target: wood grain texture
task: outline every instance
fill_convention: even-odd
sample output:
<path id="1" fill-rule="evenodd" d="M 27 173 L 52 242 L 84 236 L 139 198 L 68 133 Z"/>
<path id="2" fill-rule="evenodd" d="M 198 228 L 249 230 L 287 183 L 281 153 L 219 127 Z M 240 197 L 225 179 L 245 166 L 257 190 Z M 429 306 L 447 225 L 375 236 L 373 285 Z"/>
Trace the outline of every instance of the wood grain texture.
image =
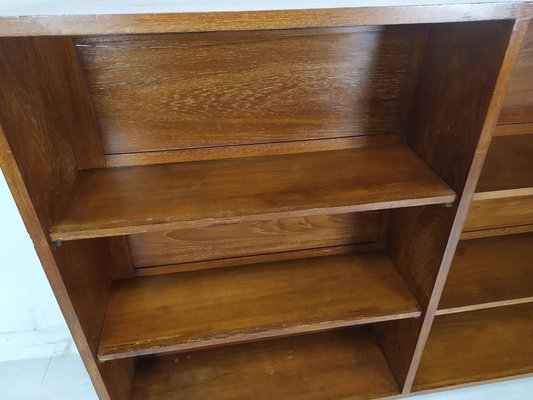
<path id="1" fill-rule="evenodd" d="M 68 123 L 74 124 L 76 120 L 70 114 L 73 110 L 70 103 L 72 94 L 66 86 L 60 83 L 64 81 L 64 66 L 61 59 L 54 56 L 63 52 L 64 47 L 72 44 L 68 39 L 34 38 L 2 38 L 0 44 L 0 122 L 10 149 L 14 153 L 31 200 L 42 226 L 48 230 L 52 220 L 67 191 L 74 181 L 77 169 L 74 153 L 68 141 Z"/>
<path id="2" fill-rule="evenodd" d="M 517 302 L 533 301 L 533 234 L 516 235 L 460 241 L 439 305 L 439 314 L 478 308 L 483 308 Z"/>
<path id="3" fill-rule="evenodd" d="M 401 104 L 404 100 L 414 39 L 420 30 L 394 27 L 386 28 L 356 28 L 311 30 L 289 30 L 137 36 L 99 36 L 79 39 L 78 47 L 87 75 L 89 88 L 102 134 L 104 154 L 114 154 L 308 140 L 399 132 L 401 125 Z"/>
<path id="4" fill-rule="evenodd" d="M 529 225 L 521 225 L 508 227 L 485 229 L 486 230 L 468 231 L 464 231 L 461 235 L 461 240 L 477 239 L 479 238 L 501 236 L 506 235 L 510 235 L 524 233 L 533 232 L 533 224 Z"/>
<path id="5" fill-rule="evenodd" d="M 163 357 L 146 358 L 140 361 L 135 382 L 134 400 L 160 400 L 181 397 L 191 400 L 209 399 L 214 400 L 246 400 L 253 398 L 260 400 L 283 399 L 306 400 L 336 400 L 340 399 L 361 400 L 393 395 L 399 392 L 385 360 L 369 329 L 343 330 L 260 342 Z"/>
<path id="6" fill-rule="evenodd" d="M 418 298 L 423 310 L 422 321 L 418 328 L 412 324 L 392 329 L 380 336 L 382 347 L 404 394 L 410 392 L 444 285 L 462 229 L 503 99 L 509 75 L 518 56 L 521 42 L 526 32 L 527 25 L 522 21 L 512 23 L 500 21 L 494 23 L 490 22 L 440 25 L 429 28 L 415 103 L 415 111 L 407 142 L 419 156 L 456 190 L 459 201 L 448 208 L 428 206 L 421 208 L 401 209 L 392 211 L 387 250 L 402 275 Z M 411 347 L 398 352 L 392 351 L 401 340 Z M 417 273 L 423 278 L 417 280 Z M 414 341 L 412 335 L 418 336 Z"/>
<path id="7" fill-rule="evenodd" d="M 104 155 L 106 166 L 111 167 L 117 167 L 171 163 L 232 158 L 289 154 L 347 149 L 378 145 L 384 145 L 399 144 L 404 142 L 400 134 L 391 133 L 387 134 L 377 134 L 362 136 L 356 136 L 341 138 L 304 140 L 287 142 L 254 144 L 248 145 L 226 146 L 157 151 Z"/>
<path id="8" fill-rule="evenodd" d="M 243 222 L 266 219 L 352 212 L 449 202 L 455 200 L 455 193 L 404 146 L 397 145 L 335 151 L 175 164 L 81 171 L 68 202 L 50 233 L 54 240 L 65 240 L 179 228 L 188 228 L 225 223 Z"/>
<path id="9" fill-rule="evenodd" d="M 533 24 L 531 22 L 522 48 L 520 57 L 514 69 L 505 101 L 500 114 L 499 121 L 500 124 L 533 123 Z"/>
<path id="10" fill-rule="evenodd" d="M 436 318 L 416 378 L 414 386 L 415 391 L 460 384 L 528 373 L 533 372 L 533 320 L 531 316 L 533 312 L 533 304 L 518 305 L 440 316 Z"/>
<path id="11" fill-rule="evenodd" d="M 223 268 L 264 263 L 300 259 L 305 258 L 318 257 L 342 254 L 353 254 L 371 251 L 380 250 L 383 248 L 376 242 L 339 246 L 324 247 L 263 254 L 237 257 L 199 261 L 191 263 L 171 264 L 167 265 L 144 267 L 135 269 L 135 276 L 147 276 L 178 272 L 194 271 L 218 268 Z"/>
<path id="12" fill-rule="evenodd" d="M 412 127 L 408 136 L 408 145 L 457 192 L 461 192 L 465 184 L 484 123 L 491 98 L 509 39 L 509 24 L 500 22 L 482 22 L 476 23 L 437 26 L 431 27 L 426 46 L 426 52 L 422 67 Z M 488 35 L 480 35 L 479 30 L 485 30 Z M 491 46 L 487 45 L 491 40 L 496 41 Z"/>
<path id="13" fill-rule="evenodd" d="M 507 227 L 527 225 L 533 224 L 533 195 L 521 196 L 497 198 L 482 200 L 474 200 L 471 204 L 464 227 L 465 232 Z"/>
<path id="14" fill-rule="evenodd" d="M 2 38 L 0 42 L 0 81 L 2 88 L 0 92 L 0 164 L 31 237 L 44 270 L 60 306 L 97 393 L 102 400 L 127 400 L 131 394 L 133 372 L 131 360 L 104 366 L 96 360 L 96 352 L 111 285 L 110 268 L 112 262 L 109 257 L 108 241 L 103 239 L 69 243 L 59 248 L 51 247 L 48 236 L 48 227 L 67 190 L 73 181 L 81 159 L 77 159 L 69 141 L 73 128 L 82 134 L 91 132 L 81 91 L 73 55 L 74 48 L 69 38 Z M 119 381 L 109 381 L 107 373 L 111 369 L 124 378 Z M 90 149 L 87 149 L 86 162 L 91 160 Z M 71 72 L 72 81 L 64 81 Z"/>
<path id="15" fill-rule="evenodd" d="M 278 29 L 320 27 L 338 27 L 362 25 L 383 25 L 450 22 L 530 18 L 531 8 L 530 4 L 512 3 L 471 3 L 473 4 L 371 7 L 263 11 L 237 12 L 181 13 L 98 15 L 4 17 L 0 18 L 0 36 L 124 34 L 192 32 Z"/>
<path id="16" fill-rule="evenodd" d="M 533 196 L 533 133 L 530 134 L 496 137 L 492 140 L 478 184 L 476 188 L 476 193 L 487 192 L 493 192 L 506 191 L 500 195 L 513 196 L 514 190 L 527 189 Z M 488 193 L 484 193 L 484 198 L 487 198 Z M 495 193 L 496 198 L 501 196 L 497 193 Z"/>
<path id="17" fill-rule="evenodd" d="M 376 211 L 364 213 L 305 217 L 273 220 L 240 224 L 235 224 L 132 235 L 128 239 L 134 264 L 137 268 L 142 267 L 194 262 L 291 251 L 377 241 L 380 213 Z"/>
<path id="18" fill-rule="evenodd" d="M 510 124 L 498 125 L 495 130 L 493 136 L 507 136 L 512 135 L 529 134 L 533 134 L 533 123 L 519 123 L 515 124 Z"/>
<path id="19" fill-rule="evenodd" d="M 389 260 L 380 251 L 366 254 L 329 256 L 240 267 L 162 275 L 118 281 L 114 284 L 99 349 L 99 359 L 102 360 L 200 348 L 334 328 L 386 320 L 420 316 L 418 304 Z"/>

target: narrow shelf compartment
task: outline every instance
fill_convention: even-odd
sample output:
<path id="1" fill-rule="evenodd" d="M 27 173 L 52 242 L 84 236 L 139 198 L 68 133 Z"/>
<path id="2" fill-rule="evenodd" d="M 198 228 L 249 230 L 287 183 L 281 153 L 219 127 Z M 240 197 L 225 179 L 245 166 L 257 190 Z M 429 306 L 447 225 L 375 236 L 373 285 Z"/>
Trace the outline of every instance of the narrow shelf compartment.
<path id="1" fill-rule="evenodd" d="M 240 342 L 329 329 L 353 325 L 420 316 L 420 307 L 393 264 L 382 252 L 375 251 L 370 253 L 328 256 L 211 270 L 196 271 L 135 278 L 114 282 L 102 334 L 98 355 L 101 361 L 119 358 L 195 349 Z"/>
<path id="2" fill-rule="evenodd" d="M 170 356 L 145 358 L 138 362 L 134 387 L 133 400 L 160 400 L 178 397 L 189 400 L 264 400 L 279 399 L 302 400 L 363 400 L 396 395 L 400 393 L 386 361 L 369 328 L 365 327 L 272 340 L 200 351 Z"/>
<path id="3" fill-rule="evenodd" d="M 450 272 L 448 276 L 439 306 L 438 315 L 464 311 L 520 303 L 533 302 L 533 233 L 480 239 L 464 240 L 459 243 Z"/>
<path id="4" fill-rule="evenodd" d="M 515 196 L 520 195 L 533 195 L 533 134 L 518 135 L 495 137 L 492 142 L 478 183 L 474 199 L 484 199 Z"/>
<path id="5" fill-rule="evenodd" d="M 418 391 L 490 380 L 533 373 L 533 303 L 444 315 L 436 317 L 415 379 L 414 390 Z"/>
<path id="6" fill-rule="evenodd" d="M 66 240 L 129 234 L 173 228 L 187 228 L 224 223 L 244 222 L 261 219 L 291 217 L 333 213 L 342 213 L 453 202 L 457 195 L 405 145 L 385 145 L 343 150 L 284 155 L 120 168 L 97 169 L 81 171 L 61 215 L 50 231 L 51 240 Z"/>
<path id="7" fill-rule="evenodd" d="M 477 236 L 483 236 L 485 231 L 503 228 L 507 228 L 507 232 L 518 232 L 530 229 L 533 225 L 533 195 L 527 196 L 519 196 L 496 198 L 480 199 L 472 201 L 468 213 L 463 230 L 466 232 L 478 231 Z"/>

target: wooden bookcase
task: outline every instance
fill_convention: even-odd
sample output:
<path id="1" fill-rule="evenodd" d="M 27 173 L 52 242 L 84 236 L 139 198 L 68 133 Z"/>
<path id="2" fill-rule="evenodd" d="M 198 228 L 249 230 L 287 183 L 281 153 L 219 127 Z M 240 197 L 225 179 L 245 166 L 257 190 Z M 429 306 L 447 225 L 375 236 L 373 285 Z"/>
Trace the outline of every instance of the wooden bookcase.
<path id="1" fill-rule="evenodd" d="M 533 71 L 533 28 L 527 30 L 533 3 L 516 3 L 210 13 L 0 17 L 0 164 L 100 399 L 105 400 L 375 399 L 533 373 Z"/>

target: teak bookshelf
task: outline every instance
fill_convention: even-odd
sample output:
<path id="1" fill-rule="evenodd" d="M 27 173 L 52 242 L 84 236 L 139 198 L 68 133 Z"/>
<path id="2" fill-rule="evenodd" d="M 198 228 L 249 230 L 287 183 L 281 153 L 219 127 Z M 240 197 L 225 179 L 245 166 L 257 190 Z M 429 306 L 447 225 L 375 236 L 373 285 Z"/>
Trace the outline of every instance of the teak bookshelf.
<path id="1" fill-rule="evenodd" d="M 100 399 L 329 400 L 398 397 L 456 386 L 533 374 L 533 28 L 528 28 L 533 2 L 239 12 L 0 17 L 0 164 Z"/>

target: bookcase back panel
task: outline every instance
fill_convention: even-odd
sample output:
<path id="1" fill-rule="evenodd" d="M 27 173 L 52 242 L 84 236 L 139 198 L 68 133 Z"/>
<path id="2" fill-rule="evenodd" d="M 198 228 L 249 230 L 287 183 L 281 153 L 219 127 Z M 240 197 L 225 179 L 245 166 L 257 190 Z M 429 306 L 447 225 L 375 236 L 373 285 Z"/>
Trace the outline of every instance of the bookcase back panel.
<path id="1" fill-rule="evenodd" d="M 253 256 L 294 251 L 377 242 L 380 229 L 386 222 L 386 212 L 371 211 L 371 212 L 334 215 L 322 215 L 297 218 L 276 219 L 267 221 L 224 225 L 139 234 L 127 236 L 134 264 L 137 268 L 204 261 L 240 257 Z"/>
<path id="2" fill-rule="evenodd" d="M 507 124 L 533 122 L 533 24 L 530 23 L 523 47 L 511 78 L 509 87 L 503 107 L 499 117 L 499 124 Z"/>
<path id="3" fill-rule="evenodd" d="M 287 142 L 397 133 L 402 130 L 412 72 L 413 56 L 420 47 L 423 27 L 368 27 L 184 34 L 110 36 L 83 37 L 76 41 L 101 133 L 104 154 L 142 153 L 154 151 Z"/>

